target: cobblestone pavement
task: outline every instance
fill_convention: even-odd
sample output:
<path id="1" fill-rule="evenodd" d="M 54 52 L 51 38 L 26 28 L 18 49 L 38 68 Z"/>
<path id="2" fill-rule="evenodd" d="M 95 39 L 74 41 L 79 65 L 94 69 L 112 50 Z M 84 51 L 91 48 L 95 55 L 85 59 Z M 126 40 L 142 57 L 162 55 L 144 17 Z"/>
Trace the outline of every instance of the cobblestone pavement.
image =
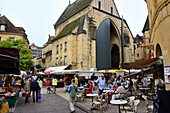
<path id="1" fill-rule="evenodd" d="M 80 105 L 84 107 L 89 110 L 90 110 L 91 106 L 91 98 L 87 97 L 89 98 L 85 98 L 85 102 L 77 102 L 76 104 Z M 57 88 L 56 93 L 57 95 L 61 96 L 61 97 L 66 99 L 67 101 L 69 98 L 68 99 L 69 95 L 69 94 L 64 92 L 63 88 Z M 140 100 L 140 103 L 138 107 L 138 113 L 146 113 L 146 105 L 144 100 Z M 107 111 L 103 111 L 103 113 L 118 113 L 118 106 L 117 105 L 113 105 L 109 104 L 109 109 Z M 94 110 L 94 113 L 102 113 L 102 111 L 98 110 Z M 126 94 L 129 95 L 130 95 L 130 93 Z"/>
<path id="2" fill-rule="evenodd" d="M 30 103 L 24 103 L 24 98 L 22 97 L 19 98 L 16 108 L 14 112 L 15 113 L 70 113 L 69 104 L 69 94 L 64 92 L 63 88 L 57 88 L 56 90 L 56 94 L 47 94 L 46 92 L 46 88 L 42 88 L 42 98 L 38 103 L 34 103 L 32 102 L 32 98 L 29 98 Z M 76 112 L 74 113 L 85 113 L 85 112 L 86 110 L 88 112 L 90 112 L 91 104 L 91 98 L 87 98 L 86 97 L 85 102 L 77 102 L 76 105 Z M 118 106 L 109 104 L 109 109 L 106 111 L 94 110 L 94 113 L 118 113 Z M 138 113 L 146 113 L 146 105 L 144 101 L 145 100 L 141 100 L 141 101 L 138 108 Z M 84 109 L 84 111 L 81 109 Z M 82 108 L 80 109 L 78 108 Z"/>
<path id="3" fill-rule="evenodd" d="M 46 88 L 43 88 L 42 91 L 42 96 L 41 100 L 37 103 L 36 102 L 34 103 L 33 104 L 32 99 L 30 96 L 29 101 L 31 102 L 27 103 L 23 103 L 25 102 L 25 98 L 21 97 L 19 99 L 16 107 L 14 113 L 70 113 L 69 103 L 68 100 L 64 99 L 59 96 L 55 94 L 47 94 L 46 92 Z M 78 108 L 76 108 L 76 112 L 74 113 L 85 113 L 85 112 Z"/>

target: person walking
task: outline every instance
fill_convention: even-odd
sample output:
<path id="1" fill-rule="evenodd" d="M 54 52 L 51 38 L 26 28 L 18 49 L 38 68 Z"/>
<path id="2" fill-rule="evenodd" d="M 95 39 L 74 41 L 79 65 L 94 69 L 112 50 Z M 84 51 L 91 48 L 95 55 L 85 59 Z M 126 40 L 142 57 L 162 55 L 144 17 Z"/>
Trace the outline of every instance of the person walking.
<path id="1" fill-rule="evenodd" d="M 25 80 L 24 90 L 26 94 L 30 94 L 30 80 L 29 82 L 28 77 L 26 77 Z M 28 103 L 28 96 L 26 96 L 25 99 L 25 103 Z"/>
<path id="2" fill-rule="evenodd" d="M 162 79 L 155 79 L 155 86 L 156 90 L 154 94 L 153 95 L 153 113 L 170 113 L 170 106 L 169 108 L 170 102 L 170 98 L 169 94 L 170 96 L 170 91 L 166 90 L 165 91 L 165 87 Z"/>
<path id="3" fill-rule="evenodd" d="M 35 92 L 36 94 L 36 102 L 38 102 L 38 90 L 40 90 L 40 88 L 38 82 L 36 80 L 35 78 L 31 84 L 31 88 L 33 96 L 33 102 L 35 102 Z"/>
<path id="4" fill-rule="evenodd" d="M 99 91 L 99 95 L 101 95 L 102 94 L 104 89 L 105 89 L 106 81 L 105 76 L 104 78 L 104 74 L 102 74 L 102 76 L 96 80 L 97 86 L 98 84 Z"/>
<path id="5" fill-rule="evenodd" d="M 75 81 L 73 78 L 72 83 L 71 85 L 70 85 L 68 90 L 70 99 L 70 107 L 71 113 L 73 113 L 75 110 L 74 104 L 75 102 L 76 92 L 78 91 L 78 87 L 75 83 Z"/>
<path id="6" fill-rule="evenodd" d="M 58 81 L 56 77 L 54 77 L 52 81 L 52 83 L 54 94 L 56 94 L 56 88 Z"/>
<path id="7" fill-rule="evenodd" d="M 38 83 L 40 88 L 39 93 L 41 94 L 42 83 L 42 79 L 41 81 L 39 77 L 37 81 Z"/>
<path id="8" fill-rule="evenodd" d="M 75 83 L 77 86 L 78 84 L 78 75 L 74 75 Z"/>

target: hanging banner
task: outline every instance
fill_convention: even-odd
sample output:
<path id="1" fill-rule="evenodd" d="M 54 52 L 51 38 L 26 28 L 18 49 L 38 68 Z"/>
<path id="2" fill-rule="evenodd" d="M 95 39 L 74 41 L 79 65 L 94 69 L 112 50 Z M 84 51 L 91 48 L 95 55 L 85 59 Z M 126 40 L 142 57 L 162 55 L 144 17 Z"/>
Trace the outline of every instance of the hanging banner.
<path id="1" fill-rule="evenodd" d="M 164 75 L 165 83 L 170 83 L 170 66 L 164 66 Z"/>
<path id="2" fill-rule="evenodd" d="M 154 45 L 145 45 L 143 46 L 138 46 L 141 48 L 145 48 L 150 50 L 154 50 Z"/>

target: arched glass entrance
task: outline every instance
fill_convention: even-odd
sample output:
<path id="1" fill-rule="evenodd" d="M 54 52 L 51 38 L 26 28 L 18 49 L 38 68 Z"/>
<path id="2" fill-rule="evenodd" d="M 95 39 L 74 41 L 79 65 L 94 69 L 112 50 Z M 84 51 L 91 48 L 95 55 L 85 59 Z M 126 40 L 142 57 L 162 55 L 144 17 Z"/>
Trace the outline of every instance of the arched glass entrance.
<path id="1" fill-rule="evenodd" d="M 119 67 L 120 60 L 119 47 L 115 44 L 114 44 L 111 51 L 111 65 L 113 69 L 118 69 Z"/>
<path id="2" fill-rule="evenodd" d="M 97 31 L 96 38 L 96 68 L 100 70 L 101 69 L 110 69 L 117 68 L 115 69 L 119 68 L 120 58 L 119 49 L 120 48 L 116 45 L 119 44 L 118 35 L 116 31 L 116 29 L 113 25 L 110 19 L 105 19 L 99 26 Z M 112 44 L 113 46 L 113 47 L 111 46 Z"/>

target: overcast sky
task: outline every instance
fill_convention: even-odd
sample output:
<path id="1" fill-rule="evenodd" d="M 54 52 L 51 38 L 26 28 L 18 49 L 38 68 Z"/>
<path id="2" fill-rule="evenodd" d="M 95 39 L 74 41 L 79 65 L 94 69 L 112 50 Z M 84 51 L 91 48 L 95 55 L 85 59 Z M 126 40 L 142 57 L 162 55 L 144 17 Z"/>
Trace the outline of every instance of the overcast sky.
<path id="1" fill-rule="evenodd" d="M 47 42 L 49 33 L 52 37 L 54 34 L 54 26 L 53 26 L 59 17 L 65 9 L 69 3 L 69 0 L 0 0 L 1 14 L 6 16 L 16 27 L 24 27 L 28 36 L 30 43 L 34 43 L 39 46 L 43 46 L 43 44 Z M 147 13 L 147 8 L 146 4 L 144 0 L 115 0 L 116 5 L 118 9 L 120 16 L 124 15 L 123 16 L 126 20 L 132 32 L 133 36 L 137 36 L 135 35 L 138 34 L 142 35 L 141 31 L 142 31 L 148 12 Z M 71 4 L 72 3 L 76 0 L 71 0 Z"/>

